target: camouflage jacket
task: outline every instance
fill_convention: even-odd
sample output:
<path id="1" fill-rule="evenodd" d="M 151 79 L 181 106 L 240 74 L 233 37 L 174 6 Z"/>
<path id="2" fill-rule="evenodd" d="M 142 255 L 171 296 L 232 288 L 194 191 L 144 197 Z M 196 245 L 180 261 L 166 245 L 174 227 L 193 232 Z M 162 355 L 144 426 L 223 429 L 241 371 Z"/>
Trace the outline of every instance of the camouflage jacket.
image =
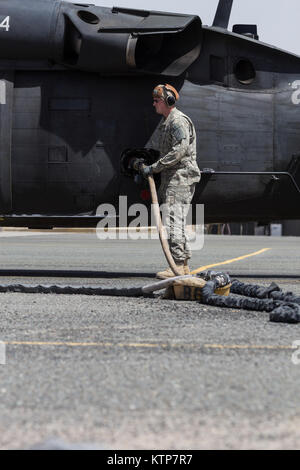
<path id="1" fill-rule="evenodd" d="M 178 109 L 174 108 L 166 119 L 163 118 L 158 129 L 158 149 L 162 156 L 157 162 L 152 165 L 153 173 L 161 173 L 161 188 L 165 188 L 169 186 L 190 185 L 200 181 L 200 171 L 196 161 L 196 133 L 192 121 Z"/>

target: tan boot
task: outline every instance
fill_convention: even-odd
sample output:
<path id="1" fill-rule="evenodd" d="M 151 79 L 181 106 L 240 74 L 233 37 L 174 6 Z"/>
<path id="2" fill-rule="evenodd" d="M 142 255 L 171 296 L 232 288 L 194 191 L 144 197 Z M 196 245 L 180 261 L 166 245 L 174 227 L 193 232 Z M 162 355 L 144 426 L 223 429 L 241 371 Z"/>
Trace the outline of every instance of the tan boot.
<path id="1" fill-rule="evenodd" d="M 167 279 L 173 277 L 175 277 L 175 275 L 172 270 L 171 268 L 168 268 L 164 271 L 159 272 L 156 274 L 156 278 L 161 279 Z M 176 265 L 177 268 L 180 274 L 181 275 L 185 275 L 184 268 L 184 266 L 182 265 Z"/>

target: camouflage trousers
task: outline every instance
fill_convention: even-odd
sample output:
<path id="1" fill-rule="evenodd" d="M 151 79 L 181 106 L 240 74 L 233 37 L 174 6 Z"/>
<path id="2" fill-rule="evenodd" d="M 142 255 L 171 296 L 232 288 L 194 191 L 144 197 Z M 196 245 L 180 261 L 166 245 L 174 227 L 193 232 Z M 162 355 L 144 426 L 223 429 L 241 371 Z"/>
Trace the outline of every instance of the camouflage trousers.
<path id="1" fill-rule="evenodd" d="M 164 224 L 167 231 L 169 247 L 174 260 L 178 264 L 179 264 L 191 258 L 191 250 L 186 232 L 186 218 L 190 208 L 190 204 L 194 195 L 195 189 L 195 183 L 194 185 L 162 188 L 159 192 L 159 198 L 162 209 L 163 224 Z"/>

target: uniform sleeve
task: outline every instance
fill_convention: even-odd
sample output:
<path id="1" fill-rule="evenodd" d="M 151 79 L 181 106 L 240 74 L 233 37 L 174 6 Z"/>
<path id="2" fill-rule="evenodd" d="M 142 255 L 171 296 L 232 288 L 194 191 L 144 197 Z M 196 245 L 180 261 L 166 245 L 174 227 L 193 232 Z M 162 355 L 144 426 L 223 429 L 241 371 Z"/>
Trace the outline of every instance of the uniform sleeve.
<path id="1" fill-rule="evenodd" d="M 189 146 L 189 126 L 186 120 L 182 120 L 178 121 L 171 125 L 170 131 L 170 135 L 172 148 L 166 155 L 162 157 L 155 163 L 151 167 L 154 173 L 159 173 L 166 168 L 170 168 L 176 164 L 182 159 L 186 152 Z"/>

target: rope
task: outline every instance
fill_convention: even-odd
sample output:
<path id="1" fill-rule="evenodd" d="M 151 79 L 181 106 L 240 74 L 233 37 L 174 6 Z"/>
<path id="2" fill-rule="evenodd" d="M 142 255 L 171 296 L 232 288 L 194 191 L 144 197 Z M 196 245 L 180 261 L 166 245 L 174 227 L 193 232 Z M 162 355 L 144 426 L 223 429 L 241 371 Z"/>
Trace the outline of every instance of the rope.
<path id="1" fill-rule="evenodd" d="M 229 295 L 229 297 L 217 295 L 214 292 L 219 285 L 218 279 L 213 279 L 215 275 L 209 274 L 210 279 L 202 289 L 202 298 L 201 302 L 205 304 L 214 306 L 240 309 L 258 311 L 264 311 L 270 313 L 269 319 L 273 322 L 296 323 L 300 323 L 300 297 L 295 296 L 292 292 L 283 292 L 274 282 L 267 288 L 257 285 L 252 285 L 243 283 L 237 280 L 232 280 L 231 292 L 240 296 Z"/>
<path id="2" fill-rule="evenodd" d="M 233 308 L 263 312 L 268 312 L 270 321 L 274 322 L 293 323 L 300 323 L 300 297 L 295 295 L 291 292 L 283 292 L 277 284 L 273 283 L 266 287 L 243 283 L 236 279 L 231 281 L 231 293 L 228 297 L 215 294 L 216 289 L 228 284 L 230 280 L 228 274 L 207 271 L 199 276 L 206 280 L 206 284 L 202 287 L 201 296 L 201 303 L 218 307 Z M 180 276 L 141 287 L 117 288 L 111 288 L 95 286 L 53 285 L 35 284 L 0 284 L 0 293 L 5 293 L 9 292 L 18 293 L 57 294 L 67 294 L 71 295 L 76 294 L 86 295 L 105 296 L 142 297 L 153 297 L 153 292 L 167 287 L 175 281 L 179 279 L 186 279 L 191 276 Z"/>

